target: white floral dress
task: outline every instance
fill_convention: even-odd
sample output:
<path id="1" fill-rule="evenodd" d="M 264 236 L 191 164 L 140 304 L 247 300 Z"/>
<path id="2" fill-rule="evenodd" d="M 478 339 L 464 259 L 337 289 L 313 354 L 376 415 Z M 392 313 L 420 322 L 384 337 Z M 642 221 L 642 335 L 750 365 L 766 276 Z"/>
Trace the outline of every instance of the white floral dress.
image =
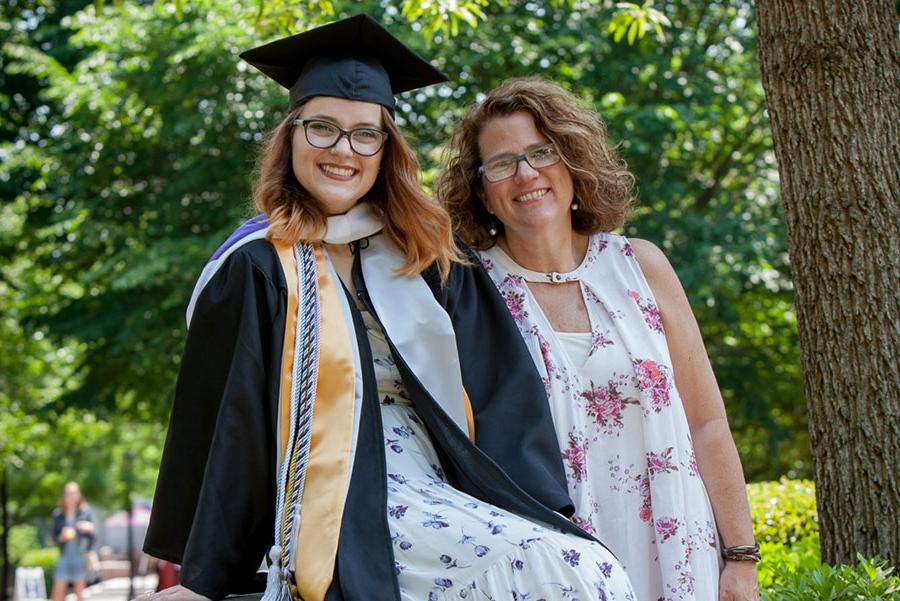
<path id="1" fill-rule="evenodd" d="M 387 470 L 388 518 L 401 597 L 405 601 L 473 600 L 478 601 L 635 600 L 629 581 L 622 568 L 609 551 L 599 544 L 551 529 L 506 512 L 455 489 L 446 481 L 436 453 L 425 428 L 409 400 L 381 328 L 368 312 L 363 311 L 372 352 L 381 403 Z"/>
<path id="2" fill-rule="evenodd" d="M 716 527 L 705 488 L 698 471 L 683 403 L 674 385 L 673 370 L 660 315 L 651 292 L 626 237 L 603 233 L 591 237 L 583 263 L 570 273 L 539 273 L 522 268 L 497 246 L 481 253 L 483 264 L 504 297 L 545 383 L 567 476 L 569 491 L 576 505 L 575 523 L 610 547 L 629 573 L 638 601 L 711 600 L 718 599 L 719 554 Z M 585 363 L 576 366 L 525 282 L 556 283 L 578 281 L 591 323 L 590 346 Z"/>

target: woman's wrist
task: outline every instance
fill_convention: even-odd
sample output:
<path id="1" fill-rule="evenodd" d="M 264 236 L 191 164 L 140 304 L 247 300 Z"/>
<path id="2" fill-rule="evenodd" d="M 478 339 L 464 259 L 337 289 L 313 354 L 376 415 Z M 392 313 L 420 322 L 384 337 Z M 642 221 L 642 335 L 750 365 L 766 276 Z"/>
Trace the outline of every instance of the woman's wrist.
<path id="1" fill-rule="evenodd" d="M 736 545 L 723 548 L 721 553 L 723 558 L 727 562 L 746 562 L 755 564 L 761 560 L 759 544 L 751 544 L 749 545 Z"/>
<path id="2" fill-rule="evenodd" d="M 755 574 L 757 569 L 757 563 L 750 561 L 726 561 L 723 569 L 730 569 L 736 573 L 741 574 Z"/>

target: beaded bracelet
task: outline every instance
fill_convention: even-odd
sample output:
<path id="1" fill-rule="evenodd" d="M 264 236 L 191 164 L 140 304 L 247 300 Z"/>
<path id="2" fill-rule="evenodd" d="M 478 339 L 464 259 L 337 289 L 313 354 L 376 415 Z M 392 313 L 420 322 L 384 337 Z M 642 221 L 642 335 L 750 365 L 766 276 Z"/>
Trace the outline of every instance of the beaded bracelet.
<path id="1" fill-rule="evenodd" d="M 761 557 L 759 551 L 760 547 L 757 543 L 752 545 L 741 545 L 724 548 L 722 551 L 722 557 L 727 561 L 750 561 L 755 563 L 760 561 Z"/>

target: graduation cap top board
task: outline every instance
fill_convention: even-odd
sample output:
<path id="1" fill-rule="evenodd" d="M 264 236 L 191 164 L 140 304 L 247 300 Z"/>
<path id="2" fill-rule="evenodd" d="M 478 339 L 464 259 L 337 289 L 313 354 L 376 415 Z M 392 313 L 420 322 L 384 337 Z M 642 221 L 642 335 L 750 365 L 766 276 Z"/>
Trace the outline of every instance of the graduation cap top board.
<path id="1" fill-rule="evenodd" d="M 360 14 L 355 16 L 275 41 L 241 53 L 241 58 L 290 91 L 289 111 L 312 96 L 329 96 L 376 103 L 384 106 L 393 114 L 395 105 L 394 94 L 446 81 L 447 77 L 404 45 L 368 15 Z"/>

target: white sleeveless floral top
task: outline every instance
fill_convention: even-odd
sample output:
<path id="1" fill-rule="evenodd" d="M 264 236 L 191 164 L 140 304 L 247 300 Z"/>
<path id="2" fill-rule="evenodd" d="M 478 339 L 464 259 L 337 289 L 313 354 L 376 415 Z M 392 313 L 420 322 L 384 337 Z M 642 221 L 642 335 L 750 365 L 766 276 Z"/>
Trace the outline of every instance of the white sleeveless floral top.
<path id="1" fill-rule="evenodd" d="M 591 237 L 585 259 L 570 273 L 539 273 L 522 268 L 497 246 L 481 253 L 483 264 L 503 296 L 529 348 L 546 387 L 566 471 L 569 491 L 576 505 L 575 523 L 608 545 L 627 570 L 639 601 L 680 600 L 708 601 L 718 599 L 719 550 L 713 515 L 696 463 L 683 403 L 674 384 L 673 371 L 661 319 L 653 296 L 627 238 L 602 232 Z M 578 281 L 591 322 L 591 344 L 585 363 L 575 365 L 527 286 L 527 282 L 556 283 Z"/>

